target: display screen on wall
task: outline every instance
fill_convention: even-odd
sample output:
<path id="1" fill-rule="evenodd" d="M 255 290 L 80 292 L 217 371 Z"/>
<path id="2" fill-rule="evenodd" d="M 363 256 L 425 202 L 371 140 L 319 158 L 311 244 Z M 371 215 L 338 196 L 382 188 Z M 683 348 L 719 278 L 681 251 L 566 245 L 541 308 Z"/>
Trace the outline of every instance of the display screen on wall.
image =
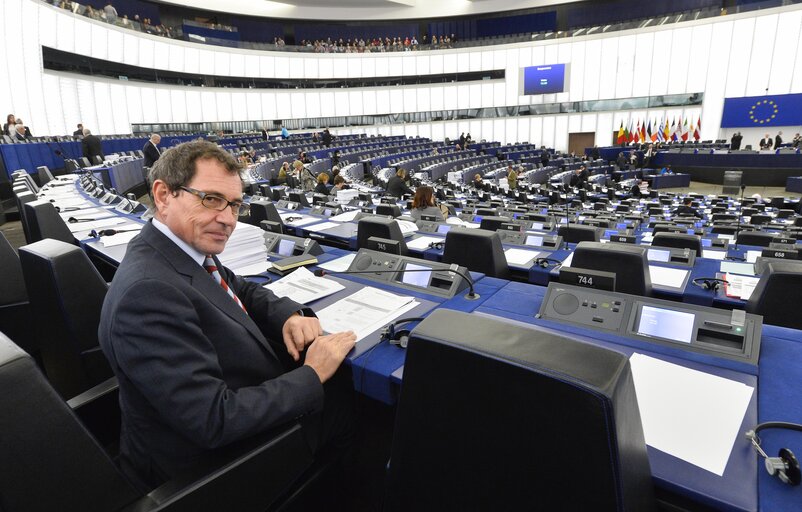
<path id="1" fill-rule="evenodd" d="M 548 65 L 531 66 L 523 68 L 523 87 L 524 95 L 532 95 L 556 93 L 564 92 L 566 80 L 567 64 L 554 64 Z"/>

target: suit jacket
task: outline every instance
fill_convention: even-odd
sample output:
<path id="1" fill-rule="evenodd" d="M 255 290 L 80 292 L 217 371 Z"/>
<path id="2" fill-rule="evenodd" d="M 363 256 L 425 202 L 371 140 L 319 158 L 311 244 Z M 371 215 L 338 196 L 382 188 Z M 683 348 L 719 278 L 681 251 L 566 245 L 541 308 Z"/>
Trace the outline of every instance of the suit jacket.
<path id="1" fill-rule="evenodd" d="M 143 167 L 152 167 L 155 162 L 159 159 L 160 155 L 159 151 L 149 139 L 143 148 L 144 160 Z"/>
<path id="2" fill-rule="evenodd" d="M 120 442 L 121 466 L 128 476 L 144 488 L 153 487 L 234 442 L 323 409 L 323 387 L 313 369 L 303 366 L 288 370 L 277 354 L 286 354 L 280 329 L 290 316 L 305 306 L 275 295 L 264 287 L 247 282 L 217 263 L 223 277 L 248 311 L 247 315 L 206 270 L 149 222 L 131 243 L 105 298 L 99 329 L 99 342 L 119 381 L 122 428 Z"/>
<path id="3" fill-rule="evenodd" d="M 396 197 L 400 197 L 404 194 L 412 194 L 414 193 L 399 176 L 395 175 L 388 180 L 386 190 L 387 194 Z"/>
<path id="4" fill-rule="evenodd" d="M 101 160 L 105 158 L 103 154 L 101 144 L 101 140 L 97 136 L 90 134 L 83 138 L 81 142 L 82 146 L 83 156 L 89 159 L 91 163 L 95 164 L 92 160 L 95 155 L 101 156 Z"/>
<path id="5" fill-rule="evenodd" d="M 687 206 L 683 204 L 677 207 L 673 212 L 675 216 L 693 216 L 698 218 L 702 218 L 701 213 L 691 206 Z"/>
<path id="6" fill-rule="evenodd" d="M 761 140 L 759 144 L 761 148 L 771 149 L 773 142 L 771 138 L 765 138 Z"/>
<path id="7" fill-rule="evenodd" d="M 774 148 L 777 149 L 782 145 L 783 141 L 782 137 L 779 135 L 778 134 L 775 138 L 774 144 Z"/>

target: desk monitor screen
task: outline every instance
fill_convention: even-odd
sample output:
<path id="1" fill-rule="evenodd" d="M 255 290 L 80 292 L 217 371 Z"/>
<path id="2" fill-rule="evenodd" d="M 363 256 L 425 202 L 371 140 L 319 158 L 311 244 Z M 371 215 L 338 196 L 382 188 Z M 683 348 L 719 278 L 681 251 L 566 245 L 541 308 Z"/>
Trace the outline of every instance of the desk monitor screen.
<path id="1" fill-rule="evenodd" d="M 529 235 L 526 238 L 525 245 L 536 246 L 542 246 L 543 244 L 543 236 Z"/>
<path id="2" fill-rule="evenodd" d="M 532 228 L 530 229 L 537 230 L 543 230 L 544 228 L 544 224 L 540 222 L 533 222 L 532 224 Z"/>
<path id="3" fill-rule="evenodd" d="M 616 229 L 620 230 L 627 229 L 627 223 L 617 223 L 616 225 Z"/>
<path id="4" fill-rule="evenodd" d="M 293 255 L 294 250 L 295 246 L 295 242 L 292 240 L 281 239 L 279 242 L 277 253 L 282 256 L 289 257 Z"/>
<path id="5" fill-rule="evenodd" d="M 332 215 L 332 210 L 327 208 L 328 209 L 324 209 L 323 214 L 323 215 L 327 217 Z"/>
<path id="6" fill-rule="evenodd" d="M 670 255 L 671 255 L 670 251 L 666 250 L 649 249 L 647 255 L 649 261 L 664 262 L 670 262 Z"/>
<path id="7" fill-rule="evenodd" d="M 473 218 L 473 222 L 476 223 L 481 223 L 481 222 L 483 218 L 484 217 L 477 215 L 476 214 Z"/>
<path id="8" fill-rule="evenodd" d="M 712 246 L 712 240 L 710 239 L 703 238 L 702 237 L 701 242 L 702 247 L 708 248 Z"/>
<path id="9" fill-rule="evenodd" d="M 666 339 L 686 343 L 691 343 L 691 338 L 693 334 L 695 315 L 694 314 L 659 308 L 643 305 L 640 312 L 640 316 L 637 328 L 637 334 L 641 335 Z"/>
<path id="10" fill-rule="evenodd" d="M 446 234 L 448 233 L 452 226 L 448 224 L 440 224 L 437 229 L 437 233 L 442 234 Z"/>
<path id="11" fill-rule="evenodd" d="M 604 231 L 604 238 L 608 238 L 608 239 L 618 234 L 618 230 L 616 229 L 608 229 Z"/>
<path id="12" fill-rule="evenodd" d="M 432 272 L 431 267 L 410 263 L 406 263 L 401 273 L 399 280 L 403 283 L 408 285 L 421 287 L 424 288 L 428 287 L 431 280 Z"/>

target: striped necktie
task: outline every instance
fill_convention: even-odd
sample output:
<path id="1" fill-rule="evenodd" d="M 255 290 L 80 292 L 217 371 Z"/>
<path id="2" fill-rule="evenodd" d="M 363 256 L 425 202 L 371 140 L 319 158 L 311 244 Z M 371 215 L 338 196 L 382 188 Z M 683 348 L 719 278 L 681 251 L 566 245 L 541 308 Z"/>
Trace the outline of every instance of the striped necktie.
<path id="1" fill-rule="evenodd" d="M 247 315 L 247 310 L 222 277 L 214 260 L 211 256 L 207 256 L 203 266 L 207 271 L 236 303 Z"/>

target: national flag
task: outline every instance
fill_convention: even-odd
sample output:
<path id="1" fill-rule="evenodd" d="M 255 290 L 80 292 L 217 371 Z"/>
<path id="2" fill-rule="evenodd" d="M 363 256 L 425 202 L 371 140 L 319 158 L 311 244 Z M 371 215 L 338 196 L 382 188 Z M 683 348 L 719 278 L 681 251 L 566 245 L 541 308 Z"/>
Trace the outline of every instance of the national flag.
<path id="1" fill-rule="evenodd" d="M 629 127 L 629 131 L 628 142 L 631 143 L 636 140 L 635 135 L 633 121 L 634 120 L 630 119 Z"/>
<path id="2" fill-rule="evenodd" d="M 644 121 L 640 126 L 640 140 L 643 142 L 647 141 L 646 140 L 646 124 Z"/>
<path id="3" fill-rule="evenodd" d="M 699 117 L 695 128 L 693 133 L 693 137 L 696 141 L 700 140 L 701 120 L 701 118 Z"/>
<path id="4" fill-rule="evenodd" d="M 624 125 L 624 131 L 623 135 L 622 140 L 623 143 L 627 143 L 631 141 L 629 128 L 628 125 Z"/>
<path id="5" fill-rule="evenodd" d="M 662 123 L 662 119 L 660 119 L 656 125 L 656 129 L 657 139 L 658 142 L 664 142 L 665 140 L 664 136 Z"/>
<path id="6" fill-rule="evenodd" d="M 635 132 L 634 141 L 639 143 L 641 139 L 640 134 L 641 134 L 641 130 L 640 119 L 637 120 Z"/>
<path id="7" fill-rule="evenodd" d="M 649 121 L 649 126 L 648 124 L 647 134 L 651 142 L 656 142 L 657 139 L 657 135 L 656 131 L 652 132 L 652 123 L 650 119 Z M 655 127 L 657 126 L 655 122 Z"/>
<path id="8" fill-rule="evenodd" d="M 664 142 L 669 140 L 670 130 L 669 132 L 670 129 L 667 117 L 666 116 L 666 120 L 665 125 L 663 131 L 663 138 Z"/>
<path id="9" fill-rule="evenodd" d="M 679 116 L 676 127 L 672 136 L 673 140 L 677 141 L 677 142 L 681 140 L 682 128 L 682 116 Z"/>
<path id="10" fill-rule="evenodd" d="M 669 133 L 669 137 L 671 141 L 675 141 L 677 140 L 676 131 L 676 120 L 672 118 L 672 124 Z"/>
<path id="11" fill-rule="evenodd" d="M 688 121 L 687 117 L 685 117 L 684 124 L 681 133 L 681 137 L 682 141 L 686 141 L 688 140 L 689 132 Z"/>
<path id="12" fill-rule="evenodd" d="M 617 140 L 617 144 L 621 144 L 624 143 L 624 134 L 623 121 L 621 121 L 620 127 L 618 133 Z"/>

